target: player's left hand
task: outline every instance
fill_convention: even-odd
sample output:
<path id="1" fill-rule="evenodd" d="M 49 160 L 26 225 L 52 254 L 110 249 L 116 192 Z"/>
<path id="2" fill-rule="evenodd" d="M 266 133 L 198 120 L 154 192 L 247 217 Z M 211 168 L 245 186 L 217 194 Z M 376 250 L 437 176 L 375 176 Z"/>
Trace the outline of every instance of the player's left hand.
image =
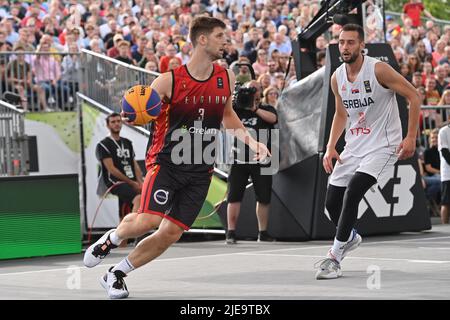
<path id="1" fill-rule="evenodd" d="M 415 151 L 416 143 L 415 139 L 407 137 L 400 143 L 396 151 L 399 160 L 404 160 L 409 158 L 413 156 Z"/>
<path id="2" fill-rule="evenodd" d="M 121 118 L 123 123 L 134 126 L 135 124 L 134 122 L 129 120 L 129 117 L 128 119 L 123 111 L 120 114 Z"/>
<path id="3" fill-rule="evenodd" d="M 250 147 L 255 153 L 254 157 L 253 158 L 254 161 L 264 161 L 266 158 L 271 156 L 271 155 L 268 149 L 264 144 L 259 142 L 255 142 L 255 143 L 250 145 Z"/>

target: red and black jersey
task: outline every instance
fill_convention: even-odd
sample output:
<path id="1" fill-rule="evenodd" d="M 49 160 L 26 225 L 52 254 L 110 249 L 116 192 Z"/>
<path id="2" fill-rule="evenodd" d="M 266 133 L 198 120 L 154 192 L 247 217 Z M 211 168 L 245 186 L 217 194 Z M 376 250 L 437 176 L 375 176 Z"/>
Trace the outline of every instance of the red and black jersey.
<path id="1" fill-rule="evenodd" d="M 147 168 L 156 163 L 160 164 L 175 165 L 181 170 L 190 171 L 210 171 L 215 163 L 210 161 L 211 157 L 212 146 L 217 136 L 222 120 L 225 106 L 231 95 L 231 92 L 227 70 L 213 63 L 213 71 L 207 80 L 199 81 L 190 75 L 186 65 L 181 66 L 171 71 L 173 83 L 170 101 L 163 104 L 161 113 L 153 123 L 146 163 Z M 208 157 L 203 157 L 205 152 Z"/>

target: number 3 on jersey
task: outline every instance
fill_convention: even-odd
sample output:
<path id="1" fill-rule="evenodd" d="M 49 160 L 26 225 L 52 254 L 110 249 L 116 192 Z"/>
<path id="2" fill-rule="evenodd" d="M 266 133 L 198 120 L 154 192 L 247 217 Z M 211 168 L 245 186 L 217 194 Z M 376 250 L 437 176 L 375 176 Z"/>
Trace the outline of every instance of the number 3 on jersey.
<path id="1" fill-rule="evenodd" d="M 202 121 L 204 120 L 204 116 L 205 110 L 204 108 L 200 108 L 198 109 L 199 115 L 197 119 L 198 121 Z"/>

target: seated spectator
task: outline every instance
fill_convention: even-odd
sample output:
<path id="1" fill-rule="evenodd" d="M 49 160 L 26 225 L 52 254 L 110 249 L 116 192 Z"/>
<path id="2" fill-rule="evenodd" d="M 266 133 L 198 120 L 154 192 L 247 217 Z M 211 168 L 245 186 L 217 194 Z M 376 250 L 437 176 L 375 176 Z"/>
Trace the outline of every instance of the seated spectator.
<path id="1" fill-rule="evenodd" d="M 436 88 L 436 81 L 434 77 L 431 77 L 426 80 L 426 86 L 425 86 L 428 105 L 434 106 L 438 104 L 440 97 L 439 93 Z"/>
<path id="2" fill-rule="evenodd" d="M 89 49 L 93 51 L 94 52 L 99 53 L 103 53 L 103 52 L 102 48 L 100 44 L 101 44 L 101 39 L 97 39 L 93 38 L 89 43 Z"/>
<path id="3" fill-rule="evenodd" d="M 412 83 L 415 88 L 419 88 L 423 86 L 422 80 L 423 80 L 421 72 L 414 72 L 413 75 L 412 79 Z"/>
<path id="4" fill-rule="evenodd" d="M 252 80 L 249 67 L 245 65 L 242 65 L 238 66 L 238 71 L 236 75 L 236 82 L 239 83 L 244 84 Z M 237 63 L 243 63 L 250 64 L 250 62 L 248 58 L 244 57 L 240 57 Z M 234 67 L 231 64 L 230 68 L 234 71 Z"/>
<path id="5" fill-rule="evenodd" d="M 37 83 L 45 92 L 45 97 L 49 104 L 55 105 L 61 108 L 64 102 L 67 98 L 67 93 L 66 89 L 59 86 L 59 81 L 61 77 L 61 68 L 60 63 L 50 54 L 50 46 L 48 42 L 42 42 L 37 49 L 37 55 L 33 56 L 32 61 L 32 69 Z"/>
<path id="6" fill-rule="evenodd" d="M 423 63 L 422 76 L 422 84 L 425 84 L 427 79 L 433 77 L 434 79 L 433 68 L 431 62 L 425 62 Z"/>
<path id="7" fill-rule="evenodd" d="M 431 55 L 426 51 L 426 47 L 423 41 L 419 41 L 417 45 L 417 47 L 415 51 L 415 55 L 418 57 L 419 61 L 423 63 L 427 61 L 431 61 L 432 59 Z"/>
<path id="8" fill-rule="evenodd" d="M 418 30 L 414 28 L 410 30 L 410 39 L 408 43 L 406 44 L 405 48 L 406 54 L 410 55 L 415 53 L 418 43 L 420 40 L 420 35 Z"/>
<path id="9" fill-rule="evenodd" d="M 32 80 L 32 72 L 30 64 L 25 61 L 25 56 L 23 53 L 23 47 L 17 46 L 15 50 L 16 54 L 16 59 L 9 62 L 6 68 L 6 74 L 8 82 L 13 88 L 8 88 L 19 94 L 22 101 L 21 105 L 24 110 L 28 111 L 29 102 L 36 97 L 43 111 L 47 111 L 48 109 L 47 103 L 45 99 L 45 94 L 42 88 L 34 84 Z"/>
<path id="10" fill-rule="evenodd" d="M 35 51 L 35 49 L 33 45 L 32 46 L 32 41 L 30 41 L 30 33 L 28 29 L 26 28 L 20 28 L 18 34 L 19 32 L 19 40 L 15 43 L 14 44 L 13 49 L 20 47 L 24 48 L 24 51 Z"/>
<path id="11" fill-rule="evenodd" d="M 279 92 L 277 88 L 270 86 L 263 91 L 263 98 L 262 100 L 263 104 L 267 104 L 272 106 L 275 108 L 277 108 L 278 99 L 279 95 Z"/>
<path id="12" fill-rule="evenodd" d="M 270 45 L 269 50 L 269 54 L 271 54 L 273 50 L 277 49 L 281 54 L 290 55 L 292 50 L 291 44 L 290 40 L 285 37 L 281 34 L 280 33 L 276 33 L 274 39 Z"/>
<path id="13" fill-rule="evenodd" d="M 144 53 L 143 57 L 139 63 L 139 67 L 144 68 L 145 68 L 146 64 L 151 61 L 155 63 L 157 66 L 157 70 L 155 71 L 158 71 L 159 62 L 155 54 L 155 52 L 150 42 L 148 42 L 145 48 L 143 53 Z"/>
<path id="14" fill-rule="evenodd" d="M 115 34 L 112 39 L 113 39 L 113 47 L 107 49 L 107 56 L 114 58 L 115 57 L 119 55 L 119 53 L 118 46 L 120 42 L 124 40 L 124 38 L 122 34 L 118 33 L 119 34 Z"/>
<path id="15" fill-rule="evenodd" d="M 440 100 L 438 104 L 438 106 L 450 106 L 450 89 L 446 89 L 443 93 Z M 447 120 L 449 118 L 450 114 L 450 110 L 442 110 L 442 118 L 443 120 Z"/>
<path id="16" fill-rule="evenodd" d="M 90 43 L 93 39 L 97 39 L 101 50 L 103 51 L 104 49 L 104 44 L 99 35 L 98 27 L 95 25 L 91 24 L 87 24 L 85 27 L 86 36 L 83 40 L 83 46 L 84 48 L 88 48 L 90 47 Z"/>
<path id="17" fill-rule="evenodd" d="M 72 104 L 75 100 L 76 94 L 79 88 L 79 83 L 81 79 L 81 64 L 79 56 L 79 50 L 78 46 L 74 43 L 72 43 L 69 48 L 69 54 L 65 55 L 63 59 L 61 65 L 62 69 L 61 84 L 59 85 L 67 87 L 70 95 L 69 100 Z"/>
<path id="18" fill-rule="evenodd" d="M 282 92 L 285 87 L 285 74 L 283 73 L 276 73 L 275 76 L 275 87 L 279 90 L 277 91 Z"/>
<path id="19" fill-rule="evenodd" d="M 182 62 L 180 58 L 176 57 L 177 52 L 174 46 L 175 45 L 169 44 L 166 49 L 166 55 L 162 57 L 161 57 L 159 65 L 160 72 L 163 73 L 168 71 L 169 69 L 169 61 L 173 58 L 175 58 L 179 60 L 180 66 Z"/>
<path id="20" fill-rule="evenodd" d="M 262 74 L 268 72 L 269 68 L 267 64 L 267 52 L 264 50 L 263 49 L 259 49 L 257 53 L 257 60 L 252 66 L 254 70 L 257 77 Z"/>
<path id="21" fill-rule="evenodd" d="M 446 81 L 446 79 L 448 76 L 447 71 L 446 73 L 445 66 L 443 65 L 440 65 L 435 68 L 436 73 L 435 77 L 436 83 L 436 89 L 439 93 L 440 96 L 442 96 L 443 92 L 447 87 L 449 84 L 450 83 Z"/>
<path id="22" fill-rule="evenodd" d="M 436 67 L 442 59 L 443 58 L 445 57 L 445 52 L 446 42 L 443 40 L 438 40 L 436 43 L 435 49 L 432 53 L 433 61 L 433 66 L 435 66 Z"/>
<path id="23" fill-rule="evenodd" d="M 8 17 L 2 21 L 2 25 L 3 25 L 6 38 L 5 41 L 9 43 L 11 45 L 19 40 L 19 34 L 15 31 L 14 26 L 14 20 L 12 17 Z"/>
<path id="24" fill-rule="evenodd" d="M 145 69 L 153 72 L 157 72 L 158 70 L 157 64 L 153 61 L 148 61 L 145 66 Z"/>
<path id="25" fill-rule="evenodd" d="M 258 31 L 256 28 L 251 28 L 248 33 L 249 35 L 249 40 L 246 42 L 244 44 L 242 55 L 248 57 L 249 59 L 252 63 L 256 62 L 257 58 L 257 54 L 258 48 L 260 41 L 260 39 Z"/>
<path id="26" fill-rule="evenodd" d="M 115 59 L 125 63 L 133 65 L 135 64 L 134 60 L 130 59 L 129 55 L 130 51 L 130 43 L 124 39 L 117 44 L 118 53 L 119 54 L 113 58 Z"/>
<path id="27" fill-rule="evenodd" d="M 321 51 L 317 53 L 316 58 L 317 67 L 320 68 L 320 67 L 325 66 L 326 62 L 326 53 L 322 51 Z M 292 63 L 290 64 L 295 66 L 295 63 L 291 62 Z"/>
<path id="28" fill-rule="evenodd" d="M 400 72 L 404 78 L 408 80 L 410 82 L 412 82 L 412 76 L 409 65 L 406 63 L 402 63 L 400 66 Z"/>
<path id="29" fill-rule="evenodd" d="M 179 51 L 176 55 L 180 60 L 181 58 L 181 62 L 183 65 L 185 64 L 189 61 L 191 53 L 192 48 L 192 44 L 188 42 L 184 42 L 181 46 L 180 53 Z"/>
<path id="30" fill-rule="evenodd" d="M 408 60 L 407 62 L 410 67 L 410 69 L 412 73 L 417 72 L 422 70 L 422 65 L 420 61 L 416 55 L 415 54 L 411 54 L 408 56 Z"/>
<path id="31" fill-rule="evenodd" d="M 168 67 L 168 70 L 173 70 L 179 67 L 180 65 L 181 67 L 180 59 L 177 57 L 173 57 L 175 58 L 170 59 Z"/>
<path id="32" fill-rule="evenodd" d="M 446 63 L 450 65 L 450 45 L 447 45 L 445 48 L 445 55 L 439 62 L 440 66 L 441 65 Z"/>
<path id="33" fill-rule="evenodd" d="M 136 61 L 141 61 L 143 57 L 144 53 L 144 49 L 149 41 L 148 40 L 147 38 L 143 33 L 138 39 L 136 44 L 131 47 L 131 51 L 132 59 Z"/>
<path id="34" fill-rule="evenodd" d="M 424 152 L 424 179 L 427 185 L 426 192 L 428 199 L 434 200 L 439 204 L 440 186 L 440 155 L 438 149 L 438 139 L 439 129 L 433 129 L 429 136 L 429 146 Z"/>

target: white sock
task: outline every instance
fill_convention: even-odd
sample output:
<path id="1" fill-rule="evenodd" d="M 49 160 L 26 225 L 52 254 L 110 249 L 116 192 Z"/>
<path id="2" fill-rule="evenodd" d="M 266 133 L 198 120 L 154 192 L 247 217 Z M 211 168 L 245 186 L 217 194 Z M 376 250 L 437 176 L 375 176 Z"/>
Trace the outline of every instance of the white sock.
<path id="1" fill-rule="evenodd" d="M 112 244 L 117 245 L 115 246 L 119 246 L 123 240 L 124 239 L 119 238 L 117 234 L 117 230 L 113 232 L 109 235 L 109 239 L 110 238 Z"/>
<path id="2" fill-rule="evenodd" d="M 124 259 L 121 262 L 115 266 L 114 267 L 111 271 L 112 272 L 119 270 L 127 274 L 135 269 L 134 267 L 129 260 L 128 257 Z"/>
<path id="3" fill-rule="evenodd" d="M 340 262 L 342 258 L 342 256 L 344 245 L 348 242 L 344 242 L 338 241 L 335 237 L 333 245 L 331 249 L 331 253 L 338 262 Z"/>

